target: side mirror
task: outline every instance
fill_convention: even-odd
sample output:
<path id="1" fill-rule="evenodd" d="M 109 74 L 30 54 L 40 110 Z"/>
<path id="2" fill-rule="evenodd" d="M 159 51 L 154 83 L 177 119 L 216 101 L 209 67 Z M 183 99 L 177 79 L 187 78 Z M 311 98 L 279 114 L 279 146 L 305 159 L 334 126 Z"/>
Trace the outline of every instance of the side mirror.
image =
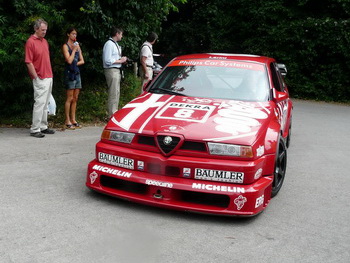
<path id="1" fill-rule="evenodd" d="M 289 98 L 289 97 L 288 93 L 284 92 L 277 91 L 275 88 L 273 91 L 274 96 L 273 94 L 273 100 L 277 103 L 281 102 Z"/>
<path id="2" fill-rule="evenodd" d="M 279 64 L 281 63 L 277 64 L 277 66 L 282 76 L 286 76 L 287 74 L 287 69 L 285 65 L 286 64 Z"/>

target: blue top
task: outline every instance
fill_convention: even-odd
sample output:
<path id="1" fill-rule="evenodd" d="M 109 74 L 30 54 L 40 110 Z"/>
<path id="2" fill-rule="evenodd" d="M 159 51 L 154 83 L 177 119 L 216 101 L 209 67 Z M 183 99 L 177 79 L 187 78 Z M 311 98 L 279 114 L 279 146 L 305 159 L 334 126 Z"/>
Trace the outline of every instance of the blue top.
<path id="1" fill-rule="evenodd" d="M 72 73 L 79 74 L 80 72 L 79 68 L 77 64 L 79 60 L 79 52 L 78 50 L 75 54 L 74 58 L 71 64 L 68 64 L 66 61 L 66 66 L 65 71 L 67 72 L 72 71 Z M 70 55 L 72 54 L 72 50 L 68 44 L 67 42 L 68 50 Z"/>

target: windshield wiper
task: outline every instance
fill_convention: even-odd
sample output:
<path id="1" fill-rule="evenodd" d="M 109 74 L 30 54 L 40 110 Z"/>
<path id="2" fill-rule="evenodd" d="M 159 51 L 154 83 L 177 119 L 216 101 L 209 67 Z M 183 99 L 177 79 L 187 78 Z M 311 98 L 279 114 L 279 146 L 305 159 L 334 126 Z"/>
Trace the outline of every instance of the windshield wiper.
<path id="1" fill-rule="evenodd" d="M 177 95 L 182 96 L 186 96 L 185 94 L 170 90 L 163 88 L 158 88 L 150 91 L 163 94 Z"/>

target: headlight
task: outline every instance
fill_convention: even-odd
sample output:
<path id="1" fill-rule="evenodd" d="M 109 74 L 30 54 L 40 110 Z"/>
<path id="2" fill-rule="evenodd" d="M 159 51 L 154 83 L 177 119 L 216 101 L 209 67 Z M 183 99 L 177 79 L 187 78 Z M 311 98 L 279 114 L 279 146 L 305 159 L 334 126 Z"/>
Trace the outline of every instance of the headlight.
<path id="1" fill-rule="evenodd" d="M 215 155 L 233 156 L 250 158 L 253 157 L 253 153 L 252 148 L 251 146 L 244 146 L 229 144 L 214 143 L 208 142 L 208 146 L 210 154 Z"/>
<path id="2" fill-rule="evenodd" d="M 101 137 L 103 139 L 120 142 L 130 144 L 133 139 L 135 135 L 136 134 L 125 132 L 114 131 L 108 130 L 104 130 Z"/>

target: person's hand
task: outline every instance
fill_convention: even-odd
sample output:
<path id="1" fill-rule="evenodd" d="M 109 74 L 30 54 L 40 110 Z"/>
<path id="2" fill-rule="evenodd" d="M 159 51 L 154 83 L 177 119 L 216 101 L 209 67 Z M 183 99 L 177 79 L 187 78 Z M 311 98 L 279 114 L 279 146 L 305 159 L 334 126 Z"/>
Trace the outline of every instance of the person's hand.
<path id="1" fill-rule="evenodd" d="M 73 47 L 72 51 L 79 51 L 80 50 L 80 46 L 78 42 L 75 42 L 78 44 L 74 44 Z"/>
<path id="2" fill-rule="evenodd" d="M 125 63 L 127 61 L 127 57 L 125 55 L 124 57 L 120 57 L 122 58 L 120 59 L 121 63 Z"/>

